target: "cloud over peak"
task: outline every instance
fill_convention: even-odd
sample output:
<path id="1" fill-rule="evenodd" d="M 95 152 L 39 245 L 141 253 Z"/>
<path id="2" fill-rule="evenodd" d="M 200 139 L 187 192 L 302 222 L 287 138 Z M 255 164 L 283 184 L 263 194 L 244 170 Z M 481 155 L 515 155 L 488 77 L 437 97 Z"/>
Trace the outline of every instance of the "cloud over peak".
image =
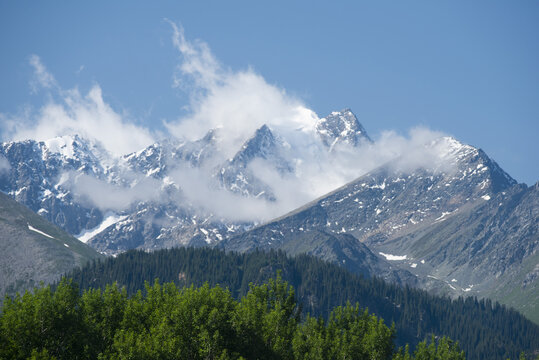
<path id="1" fill-rule="evenodd" d="M 185 117 L 166 123 L 168 129 L 175 137 L 194 139 L 202 137 L 208 129 L 222 128 L 223 151 L 229 156 L 258 128 L 265 124 L 276 127 L 294 129 L 306 127 L 312 128 L 318 117 L 300 101 L 288 95 L 285 90 L 270 84 L 260 75 L 250 68 L 237 71 L 224 68 L 217 60 L 206 43 L 199 40 L 191 42 L 185 38 L 183 28 L 168 20 L 173 30 L 172 42 L 180 54 L 180 62 L 173 80 L 175 85 L 188 92 L 190 100 L 190 113 Z"/>
<path id="2" fill-rule="evenodd" d="M 34 69 L 34 76 L 31 82 L 35 91 L 42 87 L 51 93 L 46 103 L 36 111 L 27 111 L 21 114 L 13 115 L 0 114 L 2 122 L 2 134 L 3 140 L 23 140 L 27 139 L 44 140 L 68 134 L 77 134 L 100 142 L 105 149 L 116 155 L 121 155 L 138 150 L 153 143 L 155 139 L 151 131 L 135 124 L 116 111 L 104 101 L 101 87 L 97 84 L 93 85 L 86 95 L 82 95 L 77 88 L 65 90 L 60 87 L 53 75 L 49 73 L 37 55 L 31 55 L 30 64 Z"/>

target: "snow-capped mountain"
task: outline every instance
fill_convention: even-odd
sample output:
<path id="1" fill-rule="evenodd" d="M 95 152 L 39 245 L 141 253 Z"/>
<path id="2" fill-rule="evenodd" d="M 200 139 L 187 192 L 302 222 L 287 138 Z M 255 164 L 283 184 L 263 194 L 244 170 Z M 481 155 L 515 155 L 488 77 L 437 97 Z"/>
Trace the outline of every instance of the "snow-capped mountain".
<path id="1" fill-rule="evenodd" d="M 461 143 L 450 137 L 444 137 L 424 146 L 426 151 L 432 151 L 436 148 L 444 148 L 442 164 L 451 166 L 446 169 L 400 169 L 401 159 L 397 159 L 380 167 L 325 196 L 293 212 L 285 217 L 300 222 L 286 225 L 287 231 L 283 232 L 279 221 L 263 225 L 269 228 L 278 223 L 278 228 L 273 236 L 258 236 L 256 242 L 239 240 L 243 236 L 224 242 L 227 248 L 240 251 L 249 248 L 275 246 L 289 238 L 288 233 L 309 231 L 313 229 L 352 235 L 362 242 L 372 245 L 383 242 L 398 234 L 402 234 L 420 226 L 423 222 L 443 221 L 446 217 L 471 204 L 482 201 L 487 201 L 496 194 L 515 185 L 516 181 L 507 174 L 481 150 Z M 302 215 L 305 211 L 309 216 Z"/>
<path id="2" fill-rule="evenodd" d="M 107 177 L 107 164 L 108 156 L 102 148 L 75 135 L 61 137 L 42 142 L 30 140 L 4 143 L 0 146 L 0 155 L 6 158 L 10 165 L 10 170 L 0 174 L 0 189 L 42 216 L 72 234 L 79 234 L 83 229 L 97 226 L 103 219 L 101 211 L 96 208 L 84 205 L 75 199 L 74 195 L 63 186 L 68 179 L 68 173 L 86 174 L 97 179 L 103 179 Z"/>
<path id="3" fill-rule="evenodd" d="M 275 235 L 257 237 L 256 242 L 241 240 L 242 235 L 223 243 L 227 248 L 240 251 L 249 248 L 275 246 L 289 239 L 289 233 L 309 231 L 313 229 L 353 235 L 360 241 L 372 246 L 386 241 L 399 234 L 404 234 L 418 228 L 424 223 L 439 222 L 464 207 L 468 207 L 475 203 L 487 201 L 496 194 L 515 185 L 516 181 L 507 174 L 481 150 L 461 143 L 450 137 L 445 137 L 426 145 L 425 152 L 441 147 L 445 149 L 443 153 L 443 165 L 452 165 L 446 169 L 400 169 L 400 158 L 382 166 L 323 197 L 285 216 L 294 221 L 286 226 L 286 232 L 282 232 L 280 220 L 263 226 L 276 230 Z"/>
<path id="4" fill-rule="evenodd" d="M 114 158 L 95 142 L 76 135 L 68 135 L 40 142 L 31 140 L 3 143 L 0 147 L 0 155 L 6 158 L 10 165 L 9 171 L 0 175 L 0 189 L 57 225 L 105 253 L 114 253 L 133 248 L 150 249 L 190 244 L 202 245 L 212 244 L 256 224 L 256 220 L 233 220 L 222 214 L 218 214 L 193 201 L 193 190 L 185 186 L 184 175 L 196 170 L 199 181 L 202 174 L 206 186 L 215 191 L 223 191 L 247 198 L 260 198 L 270 202 L 277 200 L 269 180 L 252 170 L 255 165 L 263 166 L 284 177 L 295 177 L 298 163 L 306 160 L 293 153 L 293 145 L 267 125 L 263 125 L 240 147 L 231 159 L 221 158 L 219 129 L 210 130 L 203 138 L 193 141 L 165 139 L 137 152 Z M 358 145 L 363 141 L 370 141 L 364 129 L 350 110 L 333 113 L 315 124 L 311 142 L 324 152 L 332 151 L 336 144 Z M 124 200 L 122 207 L 117 203 Z"/>
<path id="5" fill-rule="evenodd" d="M 294 172 L 294 165 L 290 163 L 290 160 L 285 158 L 284 150 L 287 146 L 285 141 L 276 137 L 267 125 L 262 125 L 255 133 L 242 147 L 238 153 L 231 159 L 226 162 L 224 166 L 220 167 L 217 174 L 221 185 L 228 190 L 246 196 L 263 197 L 270 200 L 275 200 L 275 197 L 271 190 L 271 187 L 258 177 L 249 169 L 249 165 L 255 160 L 262 161 L 276 170 L 281 174 L 289 174 Z"/>
<path id="6" fill-rule="evenodd" d="M 333 112 L 324 118 L 321 118 L 316 124 L 316 129 L 325 145 L 331 150 L 337 145 L 344 144 L 350 145 L 354 147 L 366 142 L 368 143 L 372 142 L 366 131 L 355 116 L 350 109 L 345 109 L 338 112 Z"/>
<path id="7" fill-rule="evenodd" d="M 307 161 L 294 152 L 294 146 L 268 126 L 264 125 L 255 131 L 251 138 L 247 139 L 231 159 L 219 158 L 220 130 L 211 130 L 202 138 L 195 141 L 163 140 L 137 152 L 115 159 L 97 144 L 74 135 L 58 138 L 43 142 L 30 141 L 3 143 L 0 152 L 11 164 L 11 170 L 0 178 L 1 189 L 43 216 L 105 253 L 113 253 L 135 248 L 151 249 L 190 244 L 200 245 L 215 244 L 256 224 L 256 220 L 231 219 L 224 214 L 216 213 L 193 200 L 201 189 L 187 187 L 188 183 L 204 180 L 208 190 L 225 191 L 247 198 L 261 198 L 271 202 L 277 200 L 270 180 L 253 171 L 254 166 L 261 163 L 284 177 L 294 177 L 298 171 L 297 164 Z M 315 123 L 312 143 L 320 143 L 320 149 L 335 156 L 335 150 L 340 145 L 356 147 L 371 141 L 363 127 L 351 111 L 347 109 L 340 112 L 334 112 Z M 461 159 L 462 166 L 475 167 L 474 173 L 483 174 L 487 166 L 482 170 L 471 159 L 479 150 L 461 144 L 454 140 L 445 140 L 456 147 L 446 146 L 444 164 Z M 489 196 L 491 190 L 490 179 L 484 178 L 482 195 Z M 453 211 L 456 205 L 447 201 L 438 205 L 444 212 Z M 446 185 L 460 182 L 454 175 L 444 183 L 443 191 L 451 189 Z M 194 181 L 187 181 L 183 178 L 191 171 L 198 171 Z M 116 195 L 125 202 L 122 207 L 110 202 Z M 341 231 L 346 224 L 332 224 L 331 231 Z M 386 183 L 380 180 L 380 184 L 374 183 L 364 189 L 384 187 Z M 97 199 L 102 191 L 111 193 L 108 199 Z M 421 216 L 417 214 L 409 221 L 421 221 Z M 405 225 L 388 223 L 385 228 Z M 384 212 L 382 203 L 375 211 Z M 80 188 L 85 186 L 86 193 L 81 194 Z M 354 226 L 350 224 L 347 231 L 353 231 Z M 395 195 L 403 189 L 395 188 Z M 466 168 L 464 175 L 473 170 Z M 415 173 L 408 178 L 415 179 Z"/>
<path id="8" fill-rule="evenodd" d="M 312 228 L 331 234 L 348 234 L 374 247 L 395 236 L 414 230 L 423 223 L 440 221 L 470 204 L 488 199 L 516 183 L 480 150 L 451 138 L 441 138 L 426 144 L 417 152 L 437 154 L 428 169 L 415 164 L 416 153 L 405 154 L 328 196 L 317 205 L 325 216 L 309 216 L 308 222 L 237 246 L 227 240 L 257 225 L 262 218 L 228 216 L 240 203 L 241 198 L 259 200 L 269 203 L 281 201 L 273 190 L 272 179 L 263 176 L 256 166 L 264 166 L 285 179 L 297 178 L 300 165 L 317 158 L 303 158 L 292 138 L 265 124 L 255 131 L 229 159 L 222 157 L 220 130 L 210 130 L 203 138 L 193 141 L 165 139 L 137 152 L 114 158 L 97 144 L 74 135 L 42 142 L 28 141 L 4 143 L 0 148 L 0 154 L 10 162 L 11 170 L 0 175 L 0 189 L 103 253 L 113 254 L 135 248 L 152 249 L 182 245 L 213 245 L 221 242 L 231 249 L 244 250 L 256 247 L 276 246 L 286 238 L 287 231 L 307 231 Z M 334 112 L 313 124 L 314 131 L 301 134 L 313 137 L 308 141 L 318 147 L 315 152 L 325 153 L 332 160 L 339 156 L 339 148 L 354 149 L 373 143 L 353 113 L 347 109 L 340 112 Z M 220 212 L 207 204 L 219 203 Z M 199 198 L 205 198 L 206 203 L 200 203 Z"/>

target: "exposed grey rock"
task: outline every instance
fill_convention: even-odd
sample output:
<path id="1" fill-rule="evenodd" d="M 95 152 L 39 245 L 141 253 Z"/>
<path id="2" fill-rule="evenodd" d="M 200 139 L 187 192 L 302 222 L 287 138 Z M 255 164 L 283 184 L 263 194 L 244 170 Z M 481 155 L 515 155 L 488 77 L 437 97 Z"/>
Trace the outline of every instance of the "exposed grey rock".
<path id="1" fill-rule="evenodd" d="M 323 143 L 331 150 L 336 146 L 343 144 L 346 144 L 355 147 L 365 143 L 371 143 L 372 141 L 363 126 L 359 122 L 357 118 L 350 109 L 345 109 L 338 112 L 333 112 L 329 115 L 319 120 L 316 125 L 316 129 Z"/>

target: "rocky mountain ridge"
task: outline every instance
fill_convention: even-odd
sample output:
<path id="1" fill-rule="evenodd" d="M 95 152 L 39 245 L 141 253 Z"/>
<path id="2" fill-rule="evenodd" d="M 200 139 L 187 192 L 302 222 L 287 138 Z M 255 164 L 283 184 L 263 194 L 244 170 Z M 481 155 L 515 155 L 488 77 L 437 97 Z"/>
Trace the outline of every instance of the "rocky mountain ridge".
<path id="1" fill-rule="evenodd" d="M 260 162 L 280 174 L 294 176 L 297 161 L 290 152 L 290 144 L 267 125 L 262 125 L 241 147 L 231 159 L 219 158 L 220 135 L 218 129 L 210 130 L 203 138 L 193 141 L 165 139 L 137 152 L 115 158 L 96 143 L 76 135 L 62 137 L 40 142 L 32 140 L 3 143 L 0 147 L 0 154 L 10 165 L 10 169 L 0 174 L 0 189 L 47 219 L 90 244 L 103 253 L 113 254 L 133 248 L 151 249 L 183 245 L 203 245 L 214 244 L 235 233 L 256 225 L 256 220 L 231 220 L 202 207 L 192 200 L 191 190 L 180 187 L 177 179 L 190 172 L 197 172 L 198 178 L 205 178 L 210 189 L 253 199 L 260 197 L 269 202 L 277 200 L 269 183 L 253 172 L 252 163 Z M 335 144 L 356 145 L 363 141 L 371 141 L 353 113 L 347 109 L 340 112 L 335 112 L 315 123 L 312 142 L 320 142 L 320 150 L 331 141 L 332 145 L 323 151 L 334 151 Z M 103 192 L 113 194 L 99 202 L 96 195 Z M 123 207 L 111 202 L 116 196 L 124 201 Z"/>

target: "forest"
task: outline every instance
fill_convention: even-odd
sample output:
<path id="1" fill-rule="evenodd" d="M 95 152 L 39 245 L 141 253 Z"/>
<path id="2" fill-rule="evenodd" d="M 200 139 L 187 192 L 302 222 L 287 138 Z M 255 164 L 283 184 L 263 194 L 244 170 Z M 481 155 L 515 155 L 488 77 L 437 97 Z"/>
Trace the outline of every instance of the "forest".
<path id="1" fill-rule="evenodd" d="M 0 321 L 0 359 L 266 359 L 465 359 L 481 359 L 534 358 L 539 347 L 539 328 L 514 311 L 491 301 L 471 298 L 453 300 L 434 296 L 422 291 L 389 284 L 377 278 L 365 279 L 339 267 L 309 256 L 290 257 L 282 252 L 227 253 L 212 249 L 180 248 L 153 252 L 131 251 L 117 257 L 91 263 L 66 275 L 61 282 L 4 300 Z"/>
<path id="2" fill-rule="evenodd" d="M 523 350 L 530 359 L 535 357 L 539 348 L 539 327 L 514 310 L 487 299 L 465 298 L 452 299 L 432 295 L 422 290 L 401 287 L 376 278 L 365 278 L 351 273 L 340 267 L 306 255 L 291 257 L 280 251 L 263 252 L 259 251 L 243 254 L 206 248 L 178 248 L 152 252 L 130 251 L 117 257 L 91 263 L 86 267 L 67 274 L 81 289 L 106 288 L 107 284 L 117 283 L 130 296 L 145 288 L 145 281 L 152 283 L 157 278 L 164 282 L 173 282 L 179 287 L 194 285 L 198 287 L 207 282 L 210 286 L 218 285 L 229 290 L 233 298 L 238 299 L 248 293 L 250 283 L 260 285 L 273 278 L 279 270 L 283 278 L 294 287 L 303 314 L 327 319 L 334 308 L 351 302 L 383 319 L 386 324 L 395 324 L 396 333 L 395 342 L 399 348 L 409 344 L 412 350 L 420 342 L 433 336 L 440 337 L 447 336 L 458 342 L 468 359 L 516 359 Z"/>
<path id="3" fill-rule="evenodd" d="M 95 289 L 84 291 L 81 296 L 78 288 L 71 280 L 63 279 L 53 291 L 49 286 L 6 301 L 0 320 L 0 358 L 6 359 L 228 359 L 465 359 L 464 354 L 454 342 L 445 338 L 420 343 L 414 353 L 410 355 L 409 348 L 395 350 L 394 342 L 395 326 L 388 327 L 383 320 L 349 303 L 332 310 L 327 321 L 309 316 L 301 322 L 301 307 L 296 298 L 294 289 L 279 276 L 265 284 L 251 287 L 247 294 L 238 301 L 233 298 L 229 291 L 218 286 L 210 288 L 208 284 L 198 288 L 194 286 L 179 288 L 173 283 L 146 283 L 145 289 L 128 298 L 126 288 L 120 289 L 116 284 L 107 286 L 105 290 Z"/>

